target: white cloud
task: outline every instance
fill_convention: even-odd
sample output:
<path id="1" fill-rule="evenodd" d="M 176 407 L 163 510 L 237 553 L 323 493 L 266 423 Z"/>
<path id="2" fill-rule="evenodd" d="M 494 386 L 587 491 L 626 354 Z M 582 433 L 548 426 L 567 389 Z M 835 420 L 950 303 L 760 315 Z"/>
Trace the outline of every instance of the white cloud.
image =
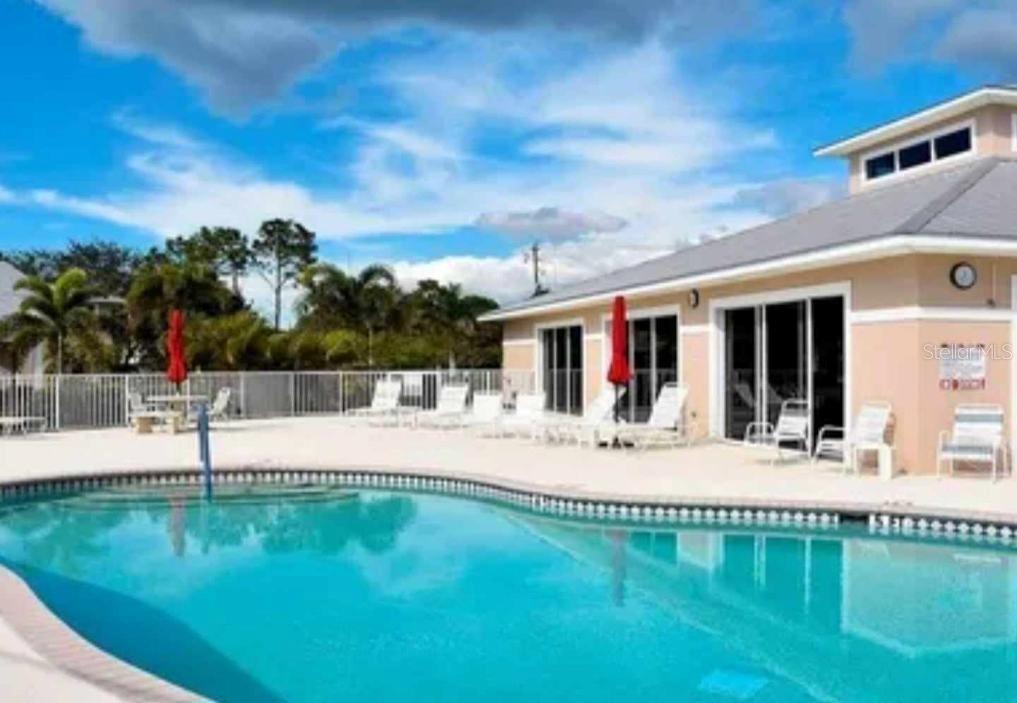
<path id="1" fill-rule="evenodd" d="M 120 57 L 149 56 L 199 89 L 214 108 L 222 112 L 240 114 L 282 95 L 287 88 L 341 48 L 341 37 L 361 38 L 373 32 L 416 26 L 461 30 L 481 34 L 533 31 L 596 38 L 617 43 L 638 43 L 653 35 L 687 44 L 751 30 L 756 18 L 755 0 L 734 0 L 720 4 L 672 0 L 588 0 L 578 7 L 573 0 L 514 0 L 510 2 L 487 2 L 376 0 L 364 4 L 320 0 L 36 0 L 40 4 L 81 30 L 85 42 L 97 51 Z"/>
<path id="2" fill-rule="evenodd" d="M 320 127 L 336 131 L 337 140 L 356 136 L 354 157 L 343 162 L 345 186 L 340 190 L 270 176 L 260 167 L 173 126 L 150 121 L 128 112 L 116 113 L 113 123 L 133 139 L 124 165 L 136 186 L 92 196 L 47 189 L 14 193 L 19 202 L 170 236 L 208 225 L 232 225 L 252 233 L 265 218 L 296 218 L 328 241 L 381 234 L 436 235 L 478 223 L 555 240 L 547 250 L 549 283 L 558 285 L 670 251 L 707 233 L 738 229 L 768 218 L 765 206 L 736 197 L 748 186 L 727 174 L 743 169 L 746 155 L 773 147 L 773 135 L 726 116 L 725 106 L 712 104 L 687 85 L 678 70 L 674 54 L 658 42 L 593 54 L 510 44 L 496 46 L 458 36 L 420 55 L 391 61 L 363 80 L 390 93 L 403 112 L 398 121 L 343 117 L 322 120 Z M 528 292 L 530 275 L 518 255 L 438 257 L 432 262 L 416 262 L 412 253 L 395 256 L 404 275 L 456 280 L 503 300 Z M 497 150 L 487 149 L 485 140 L 494 135 L 505 143 Z"/>
<path id="3" fill-rule="evenodd" d="M 737 191 L 734 196 L 733 202 L 762 212 L 772 217 L 781 217 L 815 207 L 844 195 L 848 189 L 842 179 L 820 178 L 788 178 L 774 181 L 760 185 L 748 186 Z"/>
<path id="4" fill-rule="evenodd" d="M 86 43 L 100 52 L 124 58 L 150 56 L 200 89 L 213 107 L 223 112 L 241 114 L 257 104 L 279 97 L 298 77 L 333 53 L 339 44 L 336 38 L 316 29 L 312 22 L 264 7 L 256 8 L 240 3 L 163 0 L 36 0 L 54 13 L 81 29 Z"/>
<path id="5" fill-rule="evenodd" d="M 876 69 L 891 61 L 928 58 L 982 67 L 1005 79 L 1011 79 L 1017 67 L 1017 4 L 1012 0 L 981 0 L 975 3 L 964 0 L 852 0 L 845 5 L 844 16 L 853 36 L 852 56 L 856 64 L 867 69 Z"/>
<path id="6" fill-rule="evenodd" d="M 480 228 L 524 238 L 534 237 L 554 239 L 573 238 L 579 235 L 594 232 L 614 232 L 622 229 L 627 224 L 624 219 L 599 211 L 573 212 L 556 207 L 545 206 L 532 211 L 483 213 L 474 223 Z"/>

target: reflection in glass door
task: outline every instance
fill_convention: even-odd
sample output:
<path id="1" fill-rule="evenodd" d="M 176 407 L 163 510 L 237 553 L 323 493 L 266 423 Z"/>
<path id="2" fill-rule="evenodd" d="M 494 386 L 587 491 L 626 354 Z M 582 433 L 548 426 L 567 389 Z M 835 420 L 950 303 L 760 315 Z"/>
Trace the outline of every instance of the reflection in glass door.
<path id="1" fill-rule="evenodd" d="M 766 384 L 763 388 L 765 403 L 765 420 L 776 424 L 783 401 L 790 399 L 808 399 L 806 333 L 806 300 L 786 303 L 767 305 L 763 307 L 765 344 L 765 372 Z"/>
<path id="2" fill-rule="evenodd" d="M 843 297 L 837 296 L 763 305 L 725 310 L 722 322 L 724 330 L 724 435 L 732 439 L 742 439 L 749 423 L 757 421 L 777 422 L 783 401 L 791 399 L 805 399 L 811 404 L 813 440 L 820 427 L 828 424 L 844 426 L 844 324 Z"/>
<path id="3" fill-rule="evenodd" d="M 758 338 L 757 307 L 725 310 L 724 326 L 725 330 L 725 436 L 734 439 L 740 439 L 744 436 L 747 426 L 757 418 Z"/>
<path id="4" fill-rule="evenodd" d="M 540 332 L 542 388 L 545 394 L 547 409 L 556 412 L 574 414 L 581 414 L 583 405 L 583 379 L 582 326 L 572 326 L 542 329 Z"/>
<path id="5" fill-rule="evenodd" d="M 648 419 L 659 391 L 664 384 L 678 382 L 678 315 L 662 315 L 651 317 L 642 317 L 629 320 L 629 356 L 633 377 L 619 412 L 621 417 L 629 422 L 644 422 Z M 607 322 L 604 337 L 609 340 L 611 333 L 611 323 Z"/>
<path id="6" fill-rule="evenodd" d="M 813 438 L 824 425 L 844 426 L 845 359 L 844 342 L 844 314 L 843 299 L 839 297 L 813 299 L 811 321 L 812 335 L 812 384 Z"/>

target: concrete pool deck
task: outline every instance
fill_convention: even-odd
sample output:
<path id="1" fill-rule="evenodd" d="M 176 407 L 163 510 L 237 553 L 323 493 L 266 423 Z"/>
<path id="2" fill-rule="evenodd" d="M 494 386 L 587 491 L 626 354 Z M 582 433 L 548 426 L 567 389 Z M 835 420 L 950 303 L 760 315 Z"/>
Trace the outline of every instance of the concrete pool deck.
<path id="1" fill-rule="evenodd" d="M 760 505 L 777 504 L 870 512 L 889 509 L 1017 523 L 1017 480 L 990 481 L 985 474 L 939 479 L 933 476 L 900 476 L 885 482 L 872 475 L 843 475 L 839 467 L 825 461 L 817 465 L 799 461 L 770 466 L 768 451 L 714 442 L 686 448 L 637 452 L 538 444 L 524 439 L 481 438 L 459 430 L 420 430 L 370 427 L 331 416 L 233 422 L 215 429 L 212 440 L 214 466 L 225 469 L 345 469 L 407 471 L 484 480 L 514 488 L 524 488 L 577 496 L 693 503 L 740 501 Z M 198 468 L 195 433 L 136 435 L 125 428 L 9 437 L 0 440 L 0 483 L 93 474 Z"/>
<path id="2" fill-rule="evenodd" d="M 771 466 L 767 451 L 714 442 L 689 448 L 635 452 L 537 444 L 527 440 L 474 437 L 465 431 L 374 428 L 330 416 L 235 422 L 216 428 L 211 439 L 216 468 L 259 470 L 284 469 L 386 471 L 472 479 L 511 488 L 579 498 L 705 504 L 805 507 L 860 513 L 890 511 L 1017 523 L 1017 481 L 1009 478 L 993 483 L 983 475 L 948 479 L 905 475 L 886 482 L 871 475 L 845 476 L 831 463 L 812 464 L 802 461 Z M 65 700 L 185 700 L 190 696 L 169 686 L 160 694 L 144 674 L 96 650 L 70 630 L 0 568 L 0 677 L 18 699 Z M 197 469 L 197 445 L 195 433 L 139 435 L 119 429 L 7 437 L 0 439 L 0 483 L 106 474 Z"/>

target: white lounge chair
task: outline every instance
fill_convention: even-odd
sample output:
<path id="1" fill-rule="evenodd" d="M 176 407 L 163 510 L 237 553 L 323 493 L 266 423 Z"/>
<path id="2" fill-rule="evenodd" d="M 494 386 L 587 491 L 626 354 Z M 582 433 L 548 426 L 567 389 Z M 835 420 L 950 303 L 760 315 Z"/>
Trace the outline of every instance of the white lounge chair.
<path id="1" fill-rule="evenodd" d="M 869 401 L 861 406 L 850 433 L 846 436 L 843 426 L 825 425 L 818 432 L 812 463 L 823 457 L 839 457 L 842 461 L 845 472 L 850 469 L 858 474 L 859 454 L 866 452 L 878 452 L 893 448 L 885 441 L 892 413 L 890 404 L 883 401 Z"/>
<path id="2" fill-rule="evenodd" d="M 470 411 L 464 418 L 464 426 L 478 434 L 498 434 L 501 430 L 501 425 L 504 414 L 502 392 L 489 392 L 487 393 L 474 393 Z"/>
<path id="3" fill-rule="evenodd" d="M 345 417 L 358 418 L 365 418 L 369 420 L 394 420 L 398 422 L 403 413 L 399 406 L 399 402 L 402 390 L 402 384 L 400 380 L 386 379 L 381 379 L 376 382 L 370 407 L 351 409 L 345 413 Z"/>
<path id="4" fill-rule="evenodd" d="M 230 419 L 229 408 L 232 396 L 232 389 L 229 387 L 224 387 L 219 389 L 213 402 L 209 409 L 209 420 L 216 420 L 227 421 Z"/>
<path id="5" fill-rule="evenodd" d="M 661 387 L 647 422 L 643 424 L 622 424 L 617 431 L 617 438 L 624 444 L 630 443 L 637 448 L 646 449 L 652 446 L 670 446 L 689 445 L 695 430 L 695 423 L 687 423 L 684 419 L 684 409 L 688 393 L 687 387 L 674 383 L 667 383 Z"/>
<path id="6" fill-rule="evenodd" d="M 432 410 L 417 412 L 414 423 L 419 427 L 445 428 L 452 427 L 462 427 L 466 424 L 467 402 L 469 395 L 469 384 L 446 384 L 440 389 L 436 407 Z"/>
<path id="7" fill-rule="evenodd" d="M 948 461 L 951 475 L 957 461 L 972 463 L 985 463 L 991 466 L 992 480 L 996 480 L 1000 468 L 1008 469 L 1008 457 L 1005 440 L 1005 415 L 1002 406 L 990 404 L 963 404 L 956 406 L 952 431 L 943 431 L 940 435 L 937 454 L 937 475 L 941 475 L 943 463 Z"/>
<path id="8" fill-rule="evenodd" d="M 502 415 L 499 425 L 499 435 L 504 436 L 527 436 L 534 440 L 540 437 L 554 420 L 552 416 L 546 412 L 546 395 L 542 391 L 532 393 L 521 393 L 516 396 L 514 413 Z"/>
<path id="9" fill-rule="evenodd" d="M 614 441 L 621 423 L 616 423 L 614 419 L 615 404 L 625 396 L 627 388 L 622 388 L 616 393 L 614 386 L 606 386 L 587 407 L 581 417 L 565 416 L 548 430 L 549 439 L 565 442 L 573 442 L 580 446 L 587 444 L 593 446 Z"/>
<path id="10" fill-rule="evenodd" d="M 782 404 L 776 425 L 767 421 L 757 421 L 749 423 L 745 431 L 744 444 L 770 446 L 775 449 L 774 462 L 783 459 L 784 445 L 790 443 L 801 445 L 807 457 L 810 453 L 811 437 L 811 424 L 809 403 L 802 399 L 786 399 Z"/>
<path id="11" fill-rule="evenodd" d="M 37 416 L 0 416 L 0 434 L 4 435 L 21 434 L 27 434 L 34 428 L 42 431 L 46 425 L 46 418 Z"/>

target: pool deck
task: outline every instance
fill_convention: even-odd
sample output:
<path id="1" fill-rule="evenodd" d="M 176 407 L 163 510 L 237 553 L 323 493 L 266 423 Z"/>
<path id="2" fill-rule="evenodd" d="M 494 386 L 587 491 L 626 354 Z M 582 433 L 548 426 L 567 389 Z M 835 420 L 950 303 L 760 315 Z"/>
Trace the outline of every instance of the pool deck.
<path id="1" fill-rule="evenodd" d="M 865 512 L 892 509 L 1017 523 L 1017 480 L 1005 478 L 993 483 L 984 474 L 938 479 L 933 476 L 900 476 L 885 482 L 872 475 L 846 476 L 833 463 L 796 461 L 771 466 L 767 450 L 713 442 L 687 448 L 644 451 L 595 449 L 539 444 L 523 439 L 481 438 L 459 430 L 425 430 L 375 428 L 332 417 L 233 422 L 215 429 L 211 440 L 215 467 L 260 469 L 283 468 L 388 470 L 487 480 L 509 487 L 539 490 L 566 495 L 685 503 L 740 502 L 757 505 L 795 505 Z M 123 429 L 7 437 L 0 440 L 0 482 L 107 473 L 198 468 L 195 433 L 138 435 Z"/>
<path id="2" fill-rule="evenodd" d="M 219 469 L 347 469 L 404 472 L 479 480 L 507 487 L 571 497 L 692 504 L 738 504 L 756 506 L 805 507 L 862 513 L 884 511 L 1017 523 L 1017 480 L 1006 478 L 994 483 L 983 475 L 941 479 L 925 476 L 901 476 L 887 482 L 870 475 L 844 476 L 837 465 L 797 461 L 771 466 L 767 451 L 711 442 L 689 448 L 653 450 L 643 452 L 545 445 L 522 439 L 481 438 L 459 430 L 420 430 L 370 427 L 331 416 L 232 422 L 215 429 L 212 438 L 213 461 Z M 17 700 L 185 700 L 190 696 L 170 686 L 160 690 L 148 676 L 96 650 L 62 624 L 8 572 L 0 568 L 0 677 Z M 122 429 L 6 437 L 0 439 L 0 483 L 98 474 L 197 469 L 197 445 L 195 433 L 139 435 Z"/>

